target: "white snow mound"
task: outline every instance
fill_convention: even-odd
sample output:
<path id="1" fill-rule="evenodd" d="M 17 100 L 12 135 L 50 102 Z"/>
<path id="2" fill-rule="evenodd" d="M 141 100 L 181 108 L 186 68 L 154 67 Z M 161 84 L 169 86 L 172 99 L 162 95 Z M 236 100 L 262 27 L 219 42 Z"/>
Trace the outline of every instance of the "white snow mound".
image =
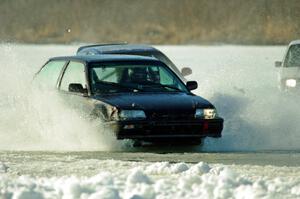
<path id="1" fill-rule="evenodd" d="M 103 198 L 104 199 L 117 199 L 121 198 L 130 199 L 143 199 L 166 198 L 180 199 L 207 198 L 217 199 L 238 198 L 300 198 L 300 181 L 297 176 L 275 177 L 248 176 L 237 172 L 231 168 L 240 168 L 221 165 L 211 165 L 201 162 L 197 164 L 176 163 L 176 164 L 165 162 L 163 163 L 141 163 L 143 164 L 125 163 L 133 169 L 118 169 L 114 172 L 104 171 L 90 177 L 85 176 L 79 177 L 78 176 L 46 177 L 31 177 L 27 176 L 13 177 L 5 173 L 0 174 L 0 198 L 25 199 L 49 199 L 53 198 L 72 199 L 78 198 L 87 199 Z M 276 172 L 277 167 L 269 167 L 272 171 Z M 111 165 L 116 164 L 112 160 Z"/>

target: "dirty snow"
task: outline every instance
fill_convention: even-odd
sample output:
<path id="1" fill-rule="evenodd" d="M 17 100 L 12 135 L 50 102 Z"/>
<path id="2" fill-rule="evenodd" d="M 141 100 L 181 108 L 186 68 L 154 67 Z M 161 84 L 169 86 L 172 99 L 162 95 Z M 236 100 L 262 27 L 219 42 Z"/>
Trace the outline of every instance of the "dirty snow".
<path id="1" fill-rule="evenodd" d="M 196 164 L 176 163 L 161 162 L 151 163 L 138 163 L 122 161 L 106 160 L 108 161 L 97 161 L 92 164 L 97 165 L 107 164 L 114 169 L 103 169 L 96 174 L 91 176 L 63 176 L 43 177 L 24 175 L 14 177 L 8 173 L 6 174 L 0 174 L 0 195 L 2 198 L 25 199 L 60 198 L 68 199 L 75 198 L 105 198 L 109 199 L 126 198 L 130 199 L 143 198 L 147 199 L 162 198 L 185 198 L 189 199 L 194 198 L 216 198 L 220 199 L 235 198 L 296 198 L 300 197 L 300 168 L 276 167 L 270 166 L 267 168 L 273 172 L 268 175 L 251 175 L 249 170 L 236 165 L 231 165 L 209 164 L 202 162 Z M 276 177 L 277 170 L 282 170 L 288 172 L 290 168 L 294 171 L 294 176 L 286 176 Z M 263 166 L 256 166 L 255 170 L 259 173 Z M 86 169 L 83 163 L 81 169 Z M 244 165 L 246 168 L 251 166 Z"/>

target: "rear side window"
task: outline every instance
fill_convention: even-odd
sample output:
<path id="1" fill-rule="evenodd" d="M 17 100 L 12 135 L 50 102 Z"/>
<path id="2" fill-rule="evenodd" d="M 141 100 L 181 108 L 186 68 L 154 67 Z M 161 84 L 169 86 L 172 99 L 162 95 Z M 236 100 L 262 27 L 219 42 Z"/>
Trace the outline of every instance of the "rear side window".
<path id="1" fill-rule="evenodd" d="M 60 74 L 65 64 L 65 61 L 49 61 L 40 71 L 37 75 L 34 81 L 38 83 L 42 88 L 55 88 Z"/>
<path id="2" fill-rule="evenodd" d="M 61 82 L 60 89 L 65 91 L 69 91 L 69 86 L 72 82 L 72 84 L 76 83 L 77 84 L 81 84 L 85 89 L 86 87 L 85 68 L 84 64 L 77 62 L 73 62 L 71 61 L 68 65 L 66 71 L 65 71 Z"/>

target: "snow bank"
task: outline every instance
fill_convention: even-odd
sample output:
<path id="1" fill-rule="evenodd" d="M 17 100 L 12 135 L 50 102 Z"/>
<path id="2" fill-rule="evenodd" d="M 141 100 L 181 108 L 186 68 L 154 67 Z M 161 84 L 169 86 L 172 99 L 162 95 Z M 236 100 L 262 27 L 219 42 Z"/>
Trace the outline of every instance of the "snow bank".
<path id="1" fill-rule="evenodd" d="M 132 199 L 178 198 L 216 198 L 220 199 L 235 198 L 300 198 L 300 181 L 298 177 L 282 178 L 263 177 L 257 176 L 255 178 L 244 175 L 235 171 L 230 167 L 222 165 L 211 165 L 201 162 L 197 164 L 191 165 L 183 163 L 172 164 L 167 162 L 157 163 L 144 163 L 137 165 L 133 163 L 126 163 L 134 167 L 130 169 L 121 170 L 113 172 L 104 171 L 90 177 L 82 177 L 68 176 L 45 178 L 22 176 L 14 178 L 6 174 L 0 174 L 0 198 L 25 199 L 35 199 L 54 198 L 73 199 L 71 198 L 94 199 L 98 198 L 105 199 L 117 199 L 121 198 Z M 117 163 L 111 162 L 112 166 Z M 272 168 L 276 173 L 276 168 Z"/>

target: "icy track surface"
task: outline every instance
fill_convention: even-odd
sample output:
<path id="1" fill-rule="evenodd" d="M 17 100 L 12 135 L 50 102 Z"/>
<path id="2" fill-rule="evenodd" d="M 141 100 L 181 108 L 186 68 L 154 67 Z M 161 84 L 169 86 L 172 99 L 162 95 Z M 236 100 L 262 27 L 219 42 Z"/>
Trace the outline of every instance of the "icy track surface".
<path id="1" fill-rule="evenodd" d="M 245 199 L 258 198 L 270 199 L 293 198 L 300 198 L 300 185 L 299 148 L 300 136 L 299 131 L 300 109 L 298 96 L 288 96 L 279 92 L 277 88 L 277 76 L 273 61 L 282 59 L 285 47 L 231 46 L 157 46 L 164 52 L 180 67 L 187 66 L 193 68 L 193 74 L 188 79 L 198 81 L 199 87 L 195 93 L 209 100 L 216 105 L 220 115 L 225 118 L 225 126 L 222 139 L 206 139 L 203 145 L 189 150 L 174 149 L 175 153 L 163 153 L 153 148 L 143 149 L 139 152 L 126 142 L 117 142 L 109 135 L 102 134 L 98 129 L 99 125 L 81 120 L 77 113 L 71 110 L 54 95 L 42 95 L 31 91 L 30 86 L 33 75 L 50 56 L 73 55 L 78 46 L 29 45 L 0 44 L 1 57 L 0 64 L 1 77 L 0 106 L 0 199 L 81 198 L 126 198 L 131 199 L 154 198 L 162 199 L 166 198 L 214 198 L 218 199 L 237 198 Z M 101 151 L 106 154 L 88 155 L 84 153 L 79 156 L 65 151 Z M 256 154 L 256 152 L 268 150 L 270 154 Z M 283 155 L 278 150 L 289 150 Z M 53 150 L 62 152 L 57 153 L 47 152 Z M 24 151 L 42 151 L 40 152 L 19 152 Z"/>

